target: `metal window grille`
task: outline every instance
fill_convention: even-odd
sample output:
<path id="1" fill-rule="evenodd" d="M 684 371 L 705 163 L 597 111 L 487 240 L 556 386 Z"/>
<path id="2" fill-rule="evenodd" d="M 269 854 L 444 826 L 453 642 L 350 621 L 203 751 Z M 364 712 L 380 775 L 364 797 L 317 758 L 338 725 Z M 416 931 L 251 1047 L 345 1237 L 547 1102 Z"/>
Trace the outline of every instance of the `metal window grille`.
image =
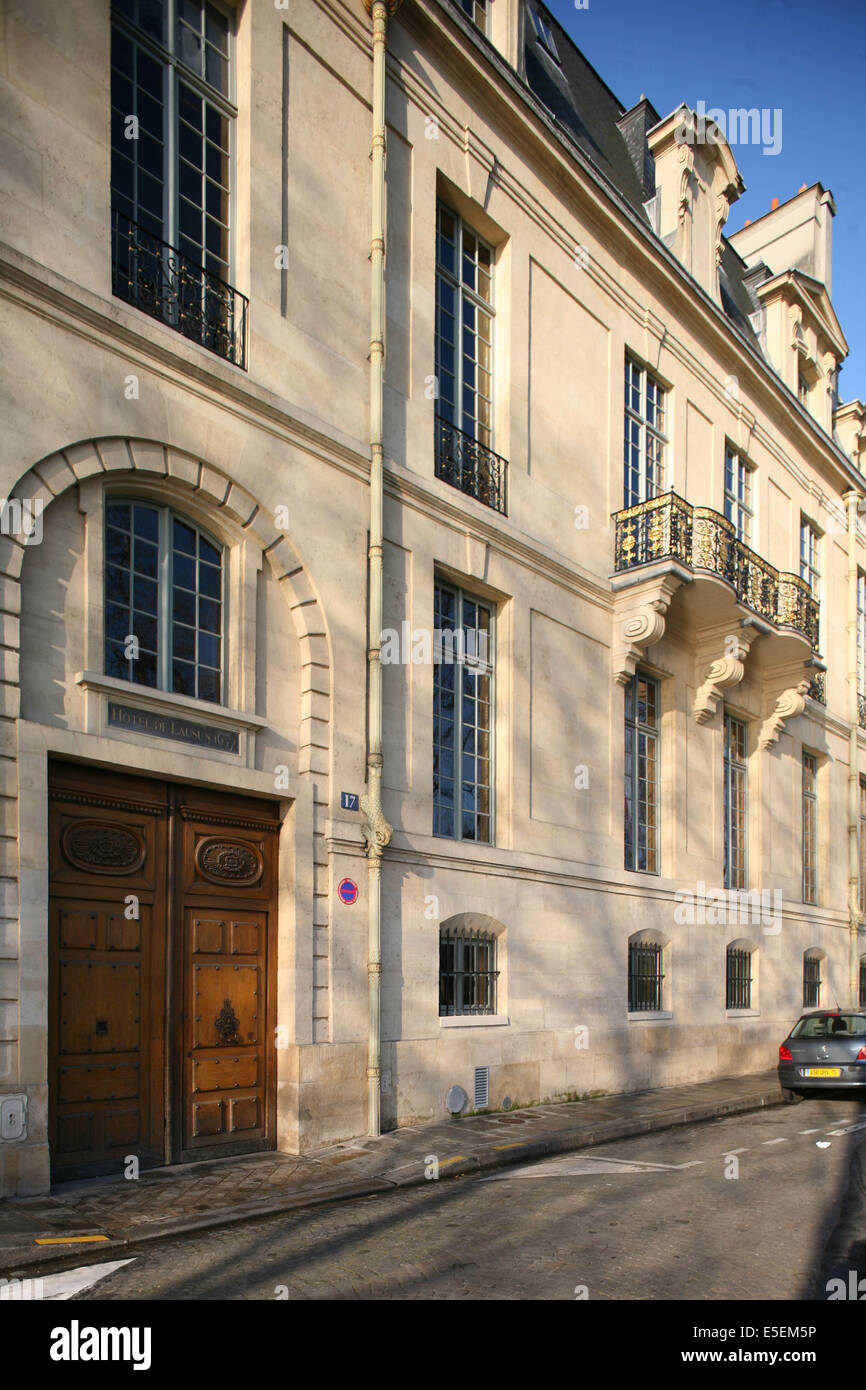
<path id="1" fill-rule="evenodd" d="M 443 929 L 440 933 L 440 999 L 439 1012 L 441 1016 L 453 1016 L 495 1014 L 498 972 L 496 968 L 496 939 L 494 934 L 458 927 Z"/>
<path id="2" fill-rule="evenodd" d="M 752 500 L 752 467 L 730 448 L 725 450 L 724 516 L 734 525 L 737 539 L 746 544 L 751 543 L 753 513 Z"/>
<path id="3" fill-rule="evenodd" d="M 803 980 L 803 1008 L 820 1008 L 821 982 L 821 958 L 805 955 L 804 959 Z"/>
<path id="4" fill-rule="evenodd" d="M 144 502 L 109 497 L 105 507 L 104 644 L 105 674 L 117 678 L 218 703 L 224 699 L 224 550 L 194 523 L 168 509 Z"/>
<path id="5" fill-rule="evenodd" d="M 658 826 L 659 684 L 653 679 L 637 672 L 626 687 L 625 697 L 624 855 L 626 868 L 651 873 L 659 873 Z"/>
<path id="6" fill-rule="evenodd" d="M 624 508 L 660 496 L 664 490 L 664 467 L 667 438 L 665 434 L 665 389 L 646 371 L 627 355 L 625 362 Z"/>
<path id="7" fill-rule="evenodd" d="M 861 957 L 859 972 L 859 1007 L 866 1007 L 866 957 Z"/>
<path id="8" fill-rule="evenodd" d="M 484 843 L 492 843 L 494 656 L 493 652 L 494 616 L 492 605 L 439 581 L 434 587 L 433 742 L 433 834 Z"/>
<path id="9" fill-rule="evenodd" d="M 747 862 L 746 852 L 747 834 L 747 725 L 725 713 L 724 724 L 724 883 L 726 888 L 742 889 L 746 887 Z"/>
<path id="10" fill-rule="evenodd" d="M 629 943 L 628 970 L 628 1012 L 661 1011 L 662 1007 L 664 974 L 662 968 L 663 948 L 659 943 Z"/>
<path id="11" fill-rule="evenodd" d="M 489 1066 L 475 1068 L 474 1075 L 474 1109 L 486 1109 L 489 1104 Z"/>
<path id="12" fill-rule="evenodd" d="M 745 948 L 727 947 L 727 974 L 726 1007 L 730 1009 L 747 1009 L 751 1007 L 751 952 Z"/>
<path id="13" fill-rule="evenodd" d="M 436 416 L 435 475 L 503 515 L 507 515 L 507 461 L 453 424 Z"/>
<path id="14" fill-rule="evenodd" d="M 803 753 L 803 766 L 802 820 L 803 828 L 803 902 L 811 904 L 817 904 L 817 760 L 814 755 Z"/>

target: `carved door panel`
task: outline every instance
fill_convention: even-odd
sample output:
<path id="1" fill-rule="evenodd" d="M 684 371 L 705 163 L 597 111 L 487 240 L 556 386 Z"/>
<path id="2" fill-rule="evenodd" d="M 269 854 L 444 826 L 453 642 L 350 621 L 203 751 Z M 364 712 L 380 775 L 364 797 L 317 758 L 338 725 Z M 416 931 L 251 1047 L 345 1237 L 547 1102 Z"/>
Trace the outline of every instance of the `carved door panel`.
<path id="1" fill-rule="evenodd" d="M 139 804 L 129 797 L 130 780 L 105 777 L 88 781 L 88 795 L 61 775 L 53 778 L 50 796 L 49 832 L 52 875 L 49 921 L 49 1125 L 53 1175 L 57 1179 L 121 1172 L 129 1154 L 144 1168 L 164 1163 L 164 1125 L 165 875 L 166 812 L 165 787 L 142 781 Z"/>
<path id="2" fill-rule="evenodd" d="M 267 1148 L 275 1111 L 273 1002 L 275 971 L 270 967 L 277 824 L 267 803 L 234 804 L 233 814 L 221 805 L 218 820 L 213 820 L 208 807 L 183 801 L 179 808 L 183 827 L 178 841 L 181 860 L 179 883 L 183 912 L 182 1050 L 183 1110 L 180 1128 L 183 1138 L 183 1159 Z"/>
<path id="3" fill-rule="evenodd" d="M 142 1167 L 273 1147 L 275 1132 L 274 1008 L 275 1004 L 275 898 L 278 813 L 274 804 L 64 764 L 52 764 L 49 775 L 51 891 L 49 917 L 49 1120 L 54 1180 L 122 1172 L 127 1156 L 134 1156 Z"/>

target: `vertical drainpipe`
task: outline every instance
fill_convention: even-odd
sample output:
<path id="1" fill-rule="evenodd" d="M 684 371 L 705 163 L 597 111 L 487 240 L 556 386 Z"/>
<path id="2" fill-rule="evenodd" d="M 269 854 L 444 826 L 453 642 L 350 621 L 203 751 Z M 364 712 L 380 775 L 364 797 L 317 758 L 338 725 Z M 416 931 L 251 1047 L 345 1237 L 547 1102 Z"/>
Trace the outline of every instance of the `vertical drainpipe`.
<path id="1" fill-rule="evenodd" d="M 859 707 L 858 692 L 857 591 L 858 569 L 857 562 L 858 492 L 851 490 L 843 494 L 847 512 L 848 549 L 848 688 L 849 751 L 848 802 L 848 904 L 849 926 L 849 1005 L 856 1008 L 859 998 L 859 960 L 858 955 L 859 915 Z"/>
<path id="2" fill-rule="evenodd" d="M 385 237 L 386 137 L 385 112 L 387 15 L 396 11 L 398 0 L 363 0 L 372 21 L 373 105 L 370 260 L 371 267 L 370 402 L 370 505 L 368 559 L 367 794 L 361 798 L 368 865 L 368 1043 L 367 1066 L 368 1098 L 368 1134 L 380 1134 L 381 1039 L 380 1016 L 381 986 L 381 864 L 383 849 L 391 839 L 392 829 L 382 813 L 382 732 L 383 726 L 381 644 L 383 597 L 383 418 L 385 326 Z"/>

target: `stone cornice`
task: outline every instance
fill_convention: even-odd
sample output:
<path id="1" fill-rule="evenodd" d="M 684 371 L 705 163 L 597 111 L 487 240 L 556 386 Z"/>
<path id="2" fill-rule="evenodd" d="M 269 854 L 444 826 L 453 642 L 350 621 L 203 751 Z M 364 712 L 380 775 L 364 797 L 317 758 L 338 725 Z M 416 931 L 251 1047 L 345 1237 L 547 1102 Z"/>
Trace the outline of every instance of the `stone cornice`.
<path id="1" fill-rule="evenodd" d="M 822 305 L 821 297 L 810 292 L 808 285 L 803 283 L 804 277 L 796 270 L 789 270 L 761 283 L 756 288 L 756 293 L 761 302 L 767 304 L 781 297 L 790 302 L 796 302 L 801 306 L 817 331 L 827 339 L 840 359 L 848 356 L 849 346 L 828 297 Z"/>
<path id="2" fill-rule="evenodd" d="M 586 868 L 572 861 L 573 867 L 562 869 L 547 868 L 544 864 L 521 863 L 513 851 L 503 849 L 483 857 L 471 858 L 434 851 L 426 851 L 414 845 L 410 834 L 395 831 L 395 836 L 388 850 L 388 861 L 447 871 L 455 870 L 488 878 L 507 878 L 603 892 L 633 898 L 638 894 L 642 900 L 670 903 L 677 902 L 676 894 L 685 887 L 695 889 L 692 881 L 664 879 L 653 882 L 644 873 L 615 878 L 610 870 L 602 868 L 598 874 L 587 873 Z M 831 910 L 811 907 L 799 901 L 783 899 L 784 920 L 820 921 L 848 931 L 848 910 Z M 546 856 L 534 855 L 536 861 Z"/>
<path id="3" fill-rule="evenodd" d="M 336 437 L 284 409 L 279 397 L 249 378 L 247 373 L 190 344 L 178 333 L 116 300 L 107 301 L 0 242 L 0 297 L 12 301 L 99 347 L 103 347 L 205 400 L 214 401 L 232 414 L 364 481 L 368 477 L 370 464 L 360 440 L 356 450 L 347 436 Z"/>
<path id="4" fill-rule="evenodd" d="M 423 479 L 404 470 L 388 459 L 385 470 L 385 493 L 429 518 L 448 525 L 457 532 L 487 542 L 502 555 L 567 590 L 608 611 L 613 603 L 610 588 L 577 564 L 569 564 L 538 544 L 528 544 L 493 520 L 495 514 L 491 511 L 491 521 L 480 515 L 483 505 L 478 502 L 469 513 L 468 504 L 461 494 L 457 492 L 453 503 L 427 486 Z"/>

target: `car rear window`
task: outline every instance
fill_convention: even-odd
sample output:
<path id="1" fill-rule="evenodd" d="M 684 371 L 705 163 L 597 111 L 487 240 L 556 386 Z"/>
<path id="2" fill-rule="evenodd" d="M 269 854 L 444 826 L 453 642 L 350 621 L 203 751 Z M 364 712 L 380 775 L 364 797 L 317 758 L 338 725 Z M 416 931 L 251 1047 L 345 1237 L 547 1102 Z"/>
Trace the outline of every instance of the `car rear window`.
<path id="1" fill-rule="evenodd" d="M 790 1034 L 791 1038 L 821 1038 L 842 1037 L 855 1038 L 866 1037 L 866 1015 L 849 1013 L 834 1013 L 830 1014 L 809 1015 L 800 1019 Z"/>

